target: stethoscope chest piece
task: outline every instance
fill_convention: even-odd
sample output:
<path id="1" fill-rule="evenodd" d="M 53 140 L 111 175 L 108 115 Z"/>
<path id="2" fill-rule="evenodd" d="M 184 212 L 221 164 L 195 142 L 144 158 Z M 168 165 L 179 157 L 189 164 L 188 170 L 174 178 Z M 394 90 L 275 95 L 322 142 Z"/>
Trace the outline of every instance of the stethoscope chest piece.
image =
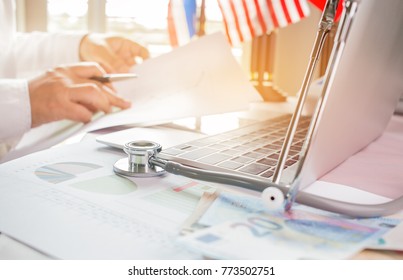
<path id="1" fill-rule="evenodd" d="M 159 176 L 165 174 L 166 172 L 163 168 L 150 164 L 149 159 L 154 156 L 155 156 L 160 152 L 162 148 L 160 144 L 150 141 L 146 141 L 139 140 L 126 143 L 123 150 L 128 156 L 127 158 L 123 158 L 119 160 L 114 164 L 113 168 L 116 173 L 126 176 L 137 177 L 150 177 Z"/>

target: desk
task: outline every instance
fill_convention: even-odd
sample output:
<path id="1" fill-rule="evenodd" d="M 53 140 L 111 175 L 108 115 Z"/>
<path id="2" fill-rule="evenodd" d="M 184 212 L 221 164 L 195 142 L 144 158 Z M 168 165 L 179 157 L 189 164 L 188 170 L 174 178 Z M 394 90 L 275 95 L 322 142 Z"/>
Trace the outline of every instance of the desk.
<path id="1" fill-rule="evenodd" d="M 49 257 L 38 252 L 33 249 L 18 242 L 11 238 L 4 235 L 0 235 L 0 259 L 47 259 Z M 391 135 L 397 142 L 395 143 L 403 143 L 402 136 L 403 117 L 394 116 L 384 135 L 389 139 Z M 357 158 L 353 158 L 340 166 L 325 176 L 329 181 L 338 182 L 337 178 L 345 180 L 350 178 L 345 178 L 342 174 L 351 168 L 351 166 L 355 164 Z M 384 259 L 382 258 L 403 258 L 403 256 L 399 253 L 373 251 L 365 251 L 357 256 L 358 259 L 367 258 Z M 381 137 L 369 147 L 370 151 L 377 151 L 378 144 L 382 145 L 385 144 L 385 137 Z M 379 194 L 389 197 L 394 197 L 403 192 L 401 185 L 400 189 L 394 190 L 396 192 L 380 193 Z M 114 155 L 110 158 L 121 156 L 117 151 L 107 151 Z M 242 115 L 244 120 L 246 120 L 252 115 L 243 113 Z M 92 143 L 93 140 L 90 135 L 85 141 Z M 399 149 L 397 153 L 400 157 L 403 161 L 403 155 L 399 154 L 403 149 Z M 362 155 L 358 153 L 358 159 L 361 159 Z M 99 149 L 99 145 L 94 148 Z M 387 140 L 386 143 L 391 144 Z M 347 183 L 347 180 L 342 182 Z M 257 106 L 261 106 L 261 104 Z M 403 181 L 401 180 L 397 182 Z"/>

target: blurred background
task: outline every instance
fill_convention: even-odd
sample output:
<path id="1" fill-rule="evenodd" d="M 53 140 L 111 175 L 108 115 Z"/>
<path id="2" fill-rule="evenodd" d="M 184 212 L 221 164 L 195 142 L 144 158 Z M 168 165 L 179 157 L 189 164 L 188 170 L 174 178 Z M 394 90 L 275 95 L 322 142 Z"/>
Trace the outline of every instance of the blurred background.
<path id="1" fill-rule="evenodd" d="M 148 47 L 152 57 L 168 52 L 172 49 L 169 38 L 167 20 L 169 0 L 28 0 L 16 0 L 17 25 L 18 31 L 25 32 L 37 31 L 60 32 L 110 32 L 122 34 Z M 266 46 L 264 52 L 274 54 L 270 57 L 264 57 L 271 61 L 270 80 L 274 80 L 276 86 L 284 95 L 293 96 L 298 92 L 308 61 L 310 52 L 313 44 L 321 12 L 310 4 L 310 16 L 294 24 L 289 25 L 285 28 L 279 28 L 275 33 L 275 40 Z M 204 11 L 205 21 L 204 28 L 206 35 L 218 31 L 225 32 L 222 13 L 216 0 L 204 0 Z M 252 40 L 239 43 L 233 42 L 232 49 L 234 56 L 253 80 L 252 57 L 257 55 L 252 53 L 253 45 L 257 38 Z M 325 71 L 322 64 L 317 70 L 316 76 L 318 77 Z M 196 0 L 197 6 L 197 14 L 200 14 L 200 8 L 203 0 Z M 327 57 L 322 61 L 325 65 Z M 267 79 L 267 72 L 264 78 Z"/>

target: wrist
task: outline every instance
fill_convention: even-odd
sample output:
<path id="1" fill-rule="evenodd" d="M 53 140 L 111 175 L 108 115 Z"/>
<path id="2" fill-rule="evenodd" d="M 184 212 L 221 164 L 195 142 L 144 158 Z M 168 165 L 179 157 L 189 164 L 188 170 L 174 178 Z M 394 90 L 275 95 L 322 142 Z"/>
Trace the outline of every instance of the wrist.
<path id="1" fill-rule="evenodd" d="M 85 34 L 82 38 L 79 44 L 79 50 L 78 48 L 79 56 L 80 61 L 86 61 L 85 58 L 85 53 L 87 48 L 89 38 L 88 38 L 90 34 Z"/>

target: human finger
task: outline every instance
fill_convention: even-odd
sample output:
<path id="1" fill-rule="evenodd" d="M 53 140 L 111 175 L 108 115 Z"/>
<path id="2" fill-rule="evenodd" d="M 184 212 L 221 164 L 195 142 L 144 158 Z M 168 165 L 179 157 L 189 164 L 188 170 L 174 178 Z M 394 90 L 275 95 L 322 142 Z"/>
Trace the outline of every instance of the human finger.
<path id="1" fill-rule="evenodd" d="M 140 58 L 143 60 L 149 58 L 149 53 L 147 49 L 139 44 L 135 42 L 128 40 L 126 40 L 121 49 L 119 53 L 122 58 L 124 59 L 126 64 L 130 66 L 132 66 L 137 63 L 136 62 L 136 58 Z"/>
<path id="2" fill-rule="evenodd" d="M 93 62 L 84 62 L 76 64 L 66 67 L 68 72 L 70 73 L 71 72 L 76 75 L 83 78 L 90 78 L 96 76 L 102 76 L 106 74 L 107 73 L 103 67 L 102 68 L 100 64 Z"/>
<path id="3" fill-rule="evenodd" d="M 104 69 L 106 73 L 114 73 L 115 71 L 113 67 L 108 63 L 104 61 L 102 62 L 103 61 L 99 62 L 100 66 Z"/>
<path id="4" fill-rule="evenodd" d="M 97 60 L 100 64 L 105 65 L 110 73 L 116 73 L 116 72 L 120 73 L 127 72 L 129 69 L 124 60 L 112 50 L 107 46 L 97 46 L 97 52 L 96 54 Z"/>
<path id="5" fill-rule="evenodd" d="M 103 65 L 107 65 L 108 73 L 124 73 L 129 72 L 130 68 L 131 65 L 128 65 L 125 60 L 115 54 L 111 52 L 99 58 L 100 63 Z"/>
<path id="6" fill-rule="evenodd" d="M 89 63 L 82 63 L 74 64 L 67 66 L 60 66 L 54 69 L 54 74 L 62 77 L 67 78 L 70 84 L 89 83 L 97 83 L 92 77 L 100 77 L 105 76 L 106 72 L 98 63 Z M 113 89 L 113 88 L 109 83 L 110 88 Z"/>
<path id="7" fill-rule="evenodd" d="M 66 119 L 71 119 L 69 120 L 85 123 L 87 123 L 91 121 L 94 111 L 93 111 L 89 108 L 86 106 L 72 102 L 70 102 L 70 104 L 66 106 L 64 115 Z"/>
<path id="8" fill-rule="evenodd" d="M 132 66 L 136 64 L 135 59 L 131 57 L 126 59 L 125 58 L 125 62 L 128 66 Z"/>
<path id="9" fill-rule="evenodd" d="M 118 96 L 108 88 L 104 88 L 104 92 L 109 101 L 110 105 L 123 109 L 126 109 L 130 107 L 131 106 L 131 102 Z"/>
<path id="10" fill-rule="evenodd" d="M 111 82 L 106 82 L 108 83 L 103 83 L 103 86 L 105 86 L 110 89 L 115 93 L 118 91 L 116 89 Z"/>
<path id="11" fill-rule="evenodd" d="M 90 83 L 94 83 L 101 91 L 108 100 L 110 105 L 110 106 L 114 106 L 118 107 L 122 109 L 126 109 L 130 107 L 131 106 L 131 102 L 120 97 L 116 95 L 116 91 L 114 87 L 113 87 L 111 83 L 103 83 L 96 81 L 89 81 Z M 82 80 L 81 82 L 80 80 L 80 84 L 86 84 L 86 80 Z"/>
<path id="12" fill-rule="evenodd" d="M 119 57 L 123 59 L 127 66 L 132 66 L 136 63 L 135 60 L 136 58 L 147 59 L 149 55 L 148 49 L 137 43 L 129 39 L 124 38 L 120 37 L 110 37 L 105 39 L 111 48 Z"/>
<path id="13" fill-rule="evenodd" d="M 68 91 L 70 99 L 72 102 L 81 104 L 87 107 L 92 110 L 94 109 L 108 113 L 111 111 L 111 108 L 109 100 L 105 94 L 103 93 L 101 89 L 94 84 L 81 84 L 77 85 L 73 85 L 69 87 Z"/>
<path id="14" fill-rule="evenodd" d="M 116 89 L 111 82 L 103 82 L 96 80 L 98 79 L 93 79 L 93 77 L 87 79 L 83 78 L 76 79 L 76 84 L 93 84 L 97 86 L 102 90 L 103 90 L 106 88 L 107 88 L 113 92 L 116 93 Z"/>
<path id="15" fill-rule="evenodd" d="M 129 45 L 132 56 L 142 57 L 140 58 L 144 59 L 148 59 L 150 55 L 148 49 L 137 43 L 129 40 Z"/>
<path id="16" fill-rule="evenodd" d="M 97 63 L 90 63 L 81 63 L 76 65 L 72 65 L 67 67 L 58 67 L 57 72 L 73 81 L 75 84 L 92 83 L 96 84 L 98 87 L 102 88 L 105 86 L 109 88 L 116 93 L 116 90 L 111 82 L 105 83 L 100 82 L 92 78 L 95 77 L 106 75 L 106 71 L 102 67 L 102 66 Z"/>

